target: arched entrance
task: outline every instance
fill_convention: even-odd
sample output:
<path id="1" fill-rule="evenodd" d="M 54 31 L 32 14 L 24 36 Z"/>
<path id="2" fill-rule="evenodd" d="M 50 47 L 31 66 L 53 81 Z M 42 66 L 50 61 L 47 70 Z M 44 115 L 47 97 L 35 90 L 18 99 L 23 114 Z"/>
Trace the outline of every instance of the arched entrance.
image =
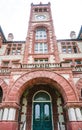
<path id="1" fill-rule="evenodd" d="M 30 72 L 24 74 L 19 78 L 17 80 L 13 85 L 11 88 L 11 91 L 10 89 L 9 93 L 6 98 L 7 102 L 8 100 L 11 101 L 15 101 L 19 103 L 20 98 L 22 94 L 26 88 L 27 87 L 30 85 L 26 86 L 26 84 L 28 84 L 32 85 L 37 80 L 41 82 L 43 82 L 43 80 L 47 80 L 48 83 L 49 81 L 52 85 L 54 81 L 55 82 L 57 83 L 57 89 L 59 89 L 59 90 L 62 94 L 63 97 L 66 102 L 69 101 L 74 101 L 76 100 L 77 102 L 78 98 L 78 97 L 75 89 L 73 85 L 68 82 L 64 77 L 54 72 L 45 70 L 46 71 L 42 70 L 39 70 Z"/>
<path id="2" fill-rule="evenodd" d="M 52 130 L 52 115 L 51 100 L 49 94 L 44 91 L 40 91 L 38 92 L 34 95 L 33 102 L 33 115 L 32 113 L 33 117 L 32 116 L 33 120 L 32 125 L 33 126 L 33 130 L 43 130 L 41 129 L 46 130 Z"/>
<path id="3" fill-rule="evenodd" d="M 37 83 L 31 86 L 30 88 L 26 89 L 22 96 L 20 103 L 21 107 L 19 120 L 20 124 L 19 130 L 59 130 L 61 129 L 66 130 L 66 123 L 67 119 L 66 115 L 66 111 L 63 106 L 64 106 L 64 101 L 61 95 L 53 86 L 54 85 L 49 84 L 42 82 L 44 83 Z"/>
<path id="4" fill-rule="evenodd" d="M 72 84 L 62 76 L 57 73 L 51 71 L 45 70 L 38 70 L 34 71 L 28 72 L 24 74 L 19 78 L 16 81 L 13 85 L 9 92 L 7 97 L 6 98 L 7 101 L 12 101 L 17 103 L 15 104 L 19 104 L 20 101 L 20 107 L 21 107 L 19 115 L 19 123 L 18 121 L 19 126 L 19 130 L 34 130 L 31 128 L 33 128 L 32 124 L 33 122 L 32 110 L 33 112 L 32 101 L 34 100 L 32 100 L 35 93 L 42 90 L 48 92 L 50 96 L 51 94 L 52 104 L 52 119 L 53 125 L 52 130 L 62 130 L 60 129 L 66 130 L 67 122 L 68 117 L 66 116 L 65 115 L 65 114 L 68 115 L 68 113 L 66 114 L 64 107 L 66 104 L 69 105 L 70 105 L 71 102 L 78 101 L 78 97 L 76 91 L 76 90 Z M 67 119 L 64 118 L 66 117 Z"/>

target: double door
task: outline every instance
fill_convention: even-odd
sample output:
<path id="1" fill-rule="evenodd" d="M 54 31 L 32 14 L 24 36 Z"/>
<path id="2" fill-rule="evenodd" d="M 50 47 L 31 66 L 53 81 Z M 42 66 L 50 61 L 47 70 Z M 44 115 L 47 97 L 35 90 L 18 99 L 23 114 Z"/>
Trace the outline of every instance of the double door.
<path id="1" fill-rule="evenodd" d="M 52 130 L 52 119 L 51 112 L 52 114 L 51 109 L 51 102 L 34 102 L 33 105 L 33 130 Z"/>

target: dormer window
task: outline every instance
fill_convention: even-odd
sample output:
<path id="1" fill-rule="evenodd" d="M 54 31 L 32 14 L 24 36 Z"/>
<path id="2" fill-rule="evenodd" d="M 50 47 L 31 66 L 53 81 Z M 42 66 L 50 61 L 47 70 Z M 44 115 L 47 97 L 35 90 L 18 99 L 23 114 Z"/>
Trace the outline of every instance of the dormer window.
<path id="1" fill-rule="evenodd" d="M 8 44 L 6 51 L 6 54 L 9 55 L 17 55 L 21 54 L 21 50 L 22 46 L 21 44 Z"/>
<path id="2" fill-rule="evenodd" d="M 79 50 L 76 42 L 62 42 L 61 44 L 62 52 L 65 53 L 79 53 Z"/>

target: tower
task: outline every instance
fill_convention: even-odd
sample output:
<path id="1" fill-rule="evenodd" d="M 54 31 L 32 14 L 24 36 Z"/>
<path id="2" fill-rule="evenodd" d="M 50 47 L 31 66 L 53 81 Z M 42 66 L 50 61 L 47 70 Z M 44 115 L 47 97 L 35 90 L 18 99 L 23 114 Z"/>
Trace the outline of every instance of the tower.
<path id="1" fill-rule="evenodd" d="M 39 3 L 41 4 L 31 4 L 30 16 L 27 35 L 26 37 L 26 41 L 14 41 L 12 33 L 9 33 L 7 41 L 5 37 L 1 27 L 0 28 L 0 130 L 82 130 L 82 37 L 81 39 L 82 31 L 82 26 L 79 33 L 78 38 L 75 37 L 75 33 L 73 30 L 71 34 L 71 39 L 64 39 L 56 40 L 56 39 L 51 12 L 51 7 L 50 3 L 46 4 Z"/>
<path id="2" fill-rule="evenodd" d="M 45 62 L 45 61 L 49 63 L 57 63 L 59 62 L 59 58 L 57 44 L 56 38 L 54 30 L 52 17 L 51 12 L 50 3 L 46 4 L 45 4 L 39 3 L 41 4 L 35 5 L 31 4 L 30 18 L 29 23 L 27 36 L 26 41 L 25 51 L 24 56 L 24 61 L 22 62 L 27 63 L 32 63 L 41 62 Z"/>

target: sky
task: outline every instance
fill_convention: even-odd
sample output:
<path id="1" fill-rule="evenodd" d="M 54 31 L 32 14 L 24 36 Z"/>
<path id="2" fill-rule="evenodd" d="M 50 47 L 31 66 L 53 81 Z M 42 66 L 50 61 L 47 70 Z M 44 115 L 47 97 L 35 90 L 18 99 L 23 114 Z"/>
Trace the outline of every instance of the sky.
<path id="1" fill-rule="evenodd" d="M 43 4 L 47 4 L 49 2 L 51 3 L 51 7 L 53 20 L 55 33 L 57 39 L 69 39 L 70 37 L 70 31 L 74 31 L 76 32 L 76 36 L 78 36 L 79 31 L 82 24 L 82 0 L 0 0 L 0 24 L 4 33 L 6 39 L 9 33 L 13 33 L 14 37 L 14 40 L 18 40 L 18 41 L 27 39 L 26 38 L 26 37 L 28 29 L 28 24 L 29 20 L 31 3 L 35 4 L 39 4 L 41 1 Z"/>

